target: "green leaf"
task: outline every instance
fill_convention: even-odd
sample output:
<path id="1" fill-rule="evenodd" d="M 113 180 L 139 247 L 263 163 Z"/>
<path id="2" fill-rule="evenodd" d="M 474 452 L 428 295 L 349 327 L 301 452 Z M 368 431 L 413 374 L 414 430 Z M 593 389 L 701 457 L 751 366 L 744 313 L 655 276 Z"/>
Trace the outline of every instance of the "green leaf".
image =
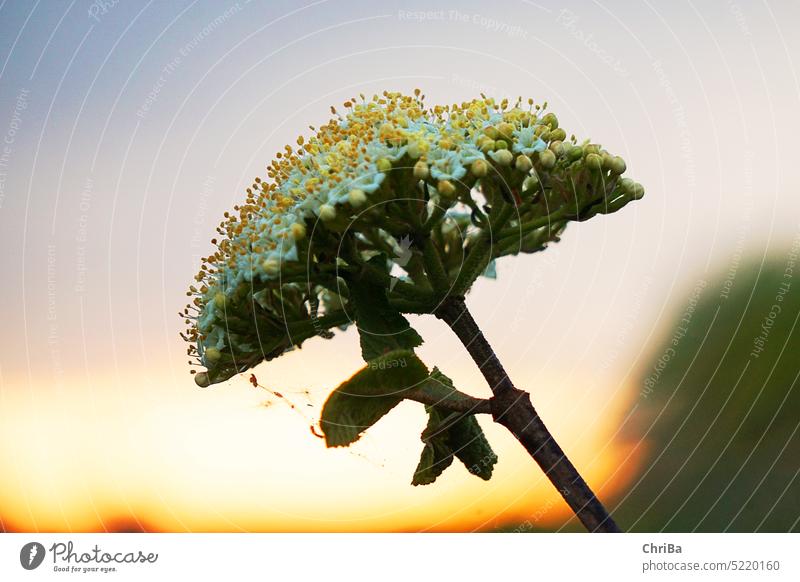
<path id="1" fill-rule="evenodd" d="M 402 401 L 404 392 L 408 389 L 418 385 L 428 377 L 428 370 L 411 350 L 394 350 L 370 361 L 364 368 L 332 392 L 323 406 L 320 424 L 328 447 L 347 446 L 359 439 L 362 433 Z"/>
<path id="2" fill-rule="evenodd" d="M 425 407 L 429 415 L 429 420 L 426 428 L 423 432 L 422 439 L 425 444 L 417 467 L 412 480 L 412 485 L 423 485 L 433 483 L 436 479 L 453 461 L 453 451 L 448 442 L 447 438 L 437 431 L 446 417 L 433 407 Z"/>
<path id="3" fill-rule="evenodd" d="M 454 451 L 455 456 L 462 462 L 470 473 L 479 477 L 484 480 L 489 480 L 492 475 L 493 469 L 498 459 L 488 442 L 475 416 L 469 415 L 453 425 L 449 430 L 450 444 Z"/>
<path id="4" fill-rule="evenodd" d="M 474 414 L 449 413 L 434 406 L 426 406 L 429 416 L 428 424 L 422 434 L 422 439 L 425 444 L 420 461 L 412 479 L 412 485 L 431 484 L 452 462 L 454 456 L 462 462 L 469 472 L 485 480 L 491 477 L 497 457 L 488 442 Z M 455 389 L 451 380 L 435 367 L 428 379 L 420 388 L 434 395 L 441 400 L 460 398 L 464 396 Z"/>
<path id="5" fill-rule="evenodd" d="M 363 358 L 368 363 L 390 351 L 402 349 L 410 350 L 422 344 L 422 338 L 410 325 L 407 319 L 398 311 L 390 306 L 386 293 L 386 288 L 378 284 L 363 281 L 347 281 L 350 292 L 350 301 L 354 308 L 356 321 L 359 332 Z"/>

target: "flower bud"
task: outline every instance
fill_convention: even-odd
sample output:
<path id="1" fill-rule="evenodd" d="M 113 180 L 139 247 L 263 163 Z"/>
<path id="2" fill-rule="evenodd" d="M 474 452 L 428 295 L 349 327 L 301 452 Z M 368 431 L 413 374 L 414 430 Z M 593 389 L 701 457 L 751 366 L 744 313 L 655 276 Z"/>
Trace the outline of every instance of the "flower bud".
<path id="1" fill-rule="evenodd" d="M 551 169 L 555 166 L 556 160 L 556 156 L 551 150 L 545 150 L 539 153 L 539 160 L 543 168 L 547 169 Z"/>
<path id="2" fill-rule="evenodd" d="M 428 177 L 429 173 L 429 169 L 428 165 L 425 161 L 419 160 L 414 166 L 413 170 L 413 174 L 415 178 L 419 180 L 423 180 Z"/>
<path id="3" fill-rule="evenodd" d="M 493 151 L 495 148 L 495 143 L 492 139 L 487 139 L 480 144 L 480 148 L 483 153 L 487 153 Z"/>
<path id="4" fill-rule="evenodd" d="M 280 266 L 277 260 L 273 259 L 266 259 L 262 262 L 261 266 L 264 272 L 269 276 L 274 276 L 278 274 Z"/>
<path id="5" fill-rule="evenodd" d="M 360 189 L 352 189 L 348 194 L 348 200 L 351 205 L 355 208 L 361 207 L 367 200 L 366 194 Z"/>
<path id="6" fill-rule="evenodd" d="M 628 195 L 633 196 L 636 184 L 635 181 L 629 178 L 622 178 L 619 183 L 624 192 Z"/>
<path id="7" fill-rule="evenodd" d="M 515 128 L 513 124 L 506 122 L 501 122 L 497 127 L 498 133 L 503 139 L 510 140 L 512 139 L 513 133 Z"/>
<path id="8" fill-rule="evenodd" d="M 487 175 L 489 169 L 489 165 L 484 159 L 479 159 L 472 163 L 470 168 L 473 175 L 477 177 L 483 177 Z"/>
<path id="9" fill-rule="evenodd" d="M 495 151 L 493 157 L 494 161 L 499 165 L 504 166 L 510 166 L 513 160 L 513 154 L 507 149 L 500 149 Z"/>
<path id="10" fill-rule="evenodd" d="M 221 354 L 220 350 L 214 347 L 210 347 L 205 349 L 204 354 L 204 360 L 213 363 L 217 361 L 221 358 Z"/>
<path id="11" fill-rule="evenodd" d="M 496 128 L 492 126 L 488 126 L 490 127 L 486 127 L 483 131 L 484 135 L 486 136 L 493 141 L 497 139 L 498 137 L 498 133 Z"/>
<path id="12" fill-rule="evenodd" d="M 550 136 L 549 136 L 551 140 L 562 141 L 566 139 L 566 133 L 562 128 L 557 128 L 550 131 Z"/>
<path id="13" fill-rule="evenodd" d="M 596 153 L 589 153 L 586 157 L 586 164 L 589 169 L 595 171 L 599 171 L 602 167 L 602 159 L 600 155 Z"/>
<path id="14" fill-rule="evenodd" d="M 380 158 L 376 163 L 377 169 L 381 172 L 386 172 L 390 170 L 392 166 L 391 161 L 386 158 Z"/>
<path id="15" fill-rule="evenodd" d="M 454 185 L 448 180 L 443 180 L 438 182 L 437 186 L 437 190 L 441 196 L 446 197 L 450 197 L 455 193 L 456 189 Z"/>
<path id="16" fill-rule="evenodd" d="M 549 127 L 554 130 L 558 128 L 558 120 L 554 113 L 548 113 L 542 118 L 541 123 L 551 126 Z"/>
<path id="17" fill-rule="evenodd" d="M 608 160 L 604 160 L 607 168 L 613 173 L 618 175 L 624 173 L 626 169 L 626 164 L 623 158 L 618 156 L 614 157 L 609 156 Z"/>
<path id="18" fill-rule="evenodd" d="M 323 222 L 327 222 L 333 220 L 336 216 L 336 209 L 332 206 L 328 204 L 324 204 L 319 207 L 318 213 L 319 217 Z"/>
<path id="19" fill-rule="evenodd" d="M 224 309 L 225 305 L 225 300 L 226 302 L 225 295 L 221 292 L 217 292 L 214 297 L 214 302 L 215 304 L 218 309 Z"/>
<path id="20" fill-rule="evenodd" d="M 518 156 L 515 162 L 515 166 L 518 171 L 525 173 L 529 172 L 533 166 L 531 159 L 526 155 L 523 154 Z"/>
<path id="21" fill-rule="evenodd" d="M 600 152 L 600 147 L 596 144 L 589 144 L 584 147 L 584 152 L 586 155 L 591 154 L 599 154 Z"/>
<path id="22" fill-rule="evenodd" d="M 508 149 L 508 145 L 507 141 L 500 139 L 502 140 L 499 140 L 495 141 L 494 146 L 495 150 L 506 150 Z"/>
<path id="23" fill-rule="evenodd" d="M 196 384 L 200 387 L 204 388 L 210 386 L 211 382 L 210 381 L 207 373 L 203 372 L 194 375 L 194 379 Z"/>
<path id="24" fill-rule="evenodd" d="M 290 228 L 292 236 L 295 241 L 299 241 L 305 238 L 306 234 L 306 228 L 304 224 L 300 223 L 293 223 Z"/>
<path id="25" fill-rule="evenodd" d="M 570 148 L 568 155 L 568 159 L 571 161 L 575 161 L 580 160 L 583 156 L 583 148 L 580 146 L 575 146 Z"/>
<path id="26" fill-rule="evenodd" d="M 633 189 L 633 198 L 636 200 L 641 199 L 644 195 L 644 189 L 643 185 L 639 183 L 635 183 Z"/>

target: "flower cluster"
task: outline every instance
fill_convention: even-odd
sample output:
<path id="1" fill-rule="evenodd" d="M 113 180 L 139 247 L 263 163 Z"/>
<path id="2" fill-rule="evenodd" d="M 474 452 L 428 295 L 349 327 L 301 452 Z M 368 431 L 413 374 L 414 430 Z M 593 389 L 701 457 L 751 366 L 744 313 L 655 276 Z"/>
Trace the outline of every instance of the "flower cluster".
<path id="1" fill-rule="evenodd" d="M 530 100 L 511 102 L 485 98 L 447 106 L 426 107 L 419 90 L 412 96 L 390 93 L 345 101 L 343 114 L 331 108 L 335 118 L 306 138 L 276 154 L 263 179 L 256 178 L 244 202 L 219 225 L 215 252 L 206 258 L 189 293 L 193 301 L 182 314 L 188 325 L 189 352 L 208 370 L 195 376 L 200 386 L 221 381 L 297 346 L 310 336 L 330 336 L 330 328 L 347 326 L 347 278 L 357 272 L 380 279 L 399 308 L 425 310 L 424 296 L 454 290 L 462 293 L 498 256 L 540 250 L 559 235 L 567 223 L 614 211 L 644 194 L 641 185 L 622 177 L 626 162 L 588 141 L 580 143 L 559 126 L 556 116 Z"/>

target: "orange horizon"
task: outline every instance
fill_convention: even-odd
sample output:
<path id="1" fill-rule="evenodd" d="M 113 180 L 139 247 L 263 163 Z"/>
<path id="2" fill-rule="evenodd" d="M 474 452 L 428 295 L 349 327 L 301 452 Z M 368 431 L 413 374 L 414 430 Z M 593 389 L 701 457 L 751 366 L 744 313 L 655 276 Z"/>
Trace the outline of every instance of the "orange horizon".
<path id="1" fill-rule="evenodd" d="M 469 474 L 456 463 L 434 484 L 416 488 L 408 484 L 422 445 L 417 436 L 425 422 L 421 405 L 403 402 L 350 449 L 328 449 L 308 431 L 308 420 L 316 421 L 323 392 L 311 394 L 309 413 L 294 414 L 287 405 L 237 379 L 213 391 L 190 388 L 190 378 L 177 388 L 168 381 L 143 389 L 133 378 L 128 382 L 94 376 L 90 385 L 104 385 L 103 390 L 94 390 L 78 378 L 66 379 L 59 385 L 40 383 L 27 390 L 1 391 L 0 462 L 5 477 L 0 487 L 0 527 L 5 532 L 102 532 L 107 531 L 192 532 L 241 531 L 290 532 L 489 531 L 511 525 L 548 529 L 559 528 L 570 516 L 569 509 L 532 459 L 512 437 L 486 417 L 480 421 L 500 458 L 494 477 L 486 483 Z M 541 403 L 540 410 L 578 467 L 603 499 L 610 501 L 634 478 L 641 461 L 643 447 L 614 435 L 626 410 L 630 390 L 617 391 L 601 421 L 592 416 L 601 402 L 583 404 L 581 412 L 558 402 Z M 300 404 L 301 391 L 290 389 L 281 391 Z M 286 370 L 298 365 L 289 361 Z"/>

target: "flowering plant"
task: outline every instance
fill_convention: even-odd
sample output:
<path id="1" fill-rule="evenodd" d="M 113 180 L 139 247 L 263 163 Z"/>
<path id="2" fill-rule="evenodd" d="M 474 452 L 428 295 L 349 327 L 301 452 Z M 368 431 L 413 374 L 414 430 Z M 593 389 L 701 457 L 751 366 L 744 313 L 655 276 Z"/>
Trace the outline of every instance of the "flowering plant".
<path id="1" fill-rule="evenodd" d="M 514 387 L 466 308 L 464 297 L 479 276 L 494 277 L 494 262 L 503 256 L 537 252 L 558 239 L 568 224 L 615 211 L 643 195 L 642 186 L 623 176 L 627 164 L 598 145 L 569 136 L 545 106 L 485 98 L 448 106 L 427 107 L 418 89 L 413 96 L 386 92 L 371 99 L 349 100 L 329 123 L 276 154 L 263 179 L 256 178 L 245 199 L 219 226 L 215 252 L 206 258 L 188 294 L 194 298 L 183 314 L 188 325 L 189 353 L 206 369 L 194 377 L 200 387 L 223 381 L 297 347 L 312 337 L 332 338 L 333 330 L 357 324 L 366 367 L 331 393 L 322 411 L 321 426 L 328 446 L 347 446 L 404 398 L 425 403 L 430 421 L 422 436 L 425 446 L 412 483 L 430 483 L 457 457 L 475 474 L 488 480 L 496 459 L 474 416 L 490 412 L 495 420 L 508 427 L 543 467 L 584 523 L 593 530 L 615 529 L 613 522 L 541 423 L 526 393 Z M 481 368 L 492 390 L 492 399 L 477 399 L 460 392 L 438 368 L 428 369 L 413 352 L 423 341 L 404 316 L 408 313 L 432 313 L 449 324 Z"/>

